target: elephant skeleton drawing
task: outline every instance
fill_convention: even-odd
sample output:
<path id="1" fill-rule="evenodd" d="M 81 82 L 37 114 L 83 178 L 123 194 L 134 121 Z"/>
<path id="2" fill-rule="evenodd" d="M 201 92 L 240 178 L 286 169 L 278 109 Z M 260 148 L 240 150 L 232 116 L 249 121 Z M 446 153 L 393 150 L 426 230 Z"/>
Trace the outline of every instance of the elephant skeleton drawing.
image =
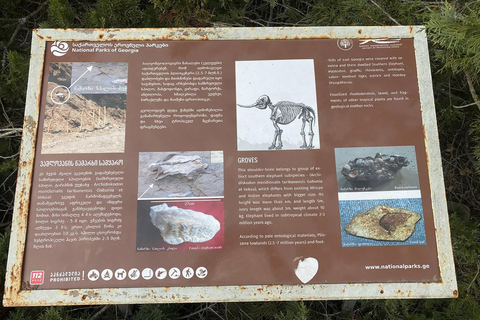
<path id="1" fill-rule="evenodd" d="M 298 103 L 287 101 L 281 101 L 273 104 L 267 95 L 261 95 L 253 105 L 244 105 L 236 104 L 240 107 L 245 108 L 252 108 L 265 109 L 270 108 L 271 112 L 270 119 L 272 121 L 275 131 L 272 145 L 267 149 L 274 149 L 281 150 L 283 146 L 281 137 L 283 131 L 279 125 L 287 125 L 292 123 L 297 118 L 302 120 L 302 125 L 300 134 L 303 140 L 303 144 L 299 148 L 306 149 L 313 149 L 313 139 L 314 135 L 313 128 L 315 120 L 315 112 L 313 108 L 302 103 Z M 308 145 L 306 140 L 305 127 L 308 123 L 308 130 L 309 140 Z"/>

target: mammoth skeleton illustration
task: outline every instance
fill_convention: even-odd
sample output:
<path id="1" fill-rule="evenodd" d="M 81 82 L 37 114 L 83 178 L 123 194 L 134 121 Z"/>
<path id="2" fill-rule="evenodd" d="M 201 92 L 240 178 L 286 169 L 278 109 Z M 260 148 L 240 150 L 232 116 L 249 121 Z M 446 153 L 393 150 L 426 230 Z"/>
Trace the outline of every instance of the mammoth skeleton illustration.
<path id="1" fill-rule="evenodd" d="M 267 107 L 271 109 L 271 114 L 270 118 L 275 129 L 274 138 L 272 144 L 268 149 L 275 149 L 280 150 L 283 146 L 281 136 L 283 131 L 278 125 L 287 125 L 293 122 L 297 117 L 302 120 L 302 125 L 300 134 L 303 140 L 303 144 L 299 148 L 306 149 L 313 149 L 313 135 L 314 137 L 313 128 L 315 117 L 315 113 L 314 109 L 302 103 L 296 103 L 288 101 L 281 101 L 275 104 L 273 104 L 267 95 L 261 95 L 253 105 L 244 105 L 236 104 L 240 107 L 247 108 L 251 108 L 255 107 L 259 109 L 266 109 Z M 308 123 L 309 129 L 309 144 L 307 145 L 305 130 L 305 125 Z"/>

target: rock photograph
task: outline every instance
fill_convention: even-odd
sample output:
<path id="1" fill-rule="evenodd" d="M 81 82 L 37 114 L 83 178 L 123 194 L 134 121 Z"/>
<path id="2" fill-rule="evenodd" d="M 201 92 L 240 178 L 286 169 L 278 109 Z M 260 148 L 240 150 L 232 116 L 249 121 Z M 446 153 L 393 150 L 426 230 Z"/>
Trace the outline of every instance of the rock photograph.
<path id="1" fill-rule="evenodd" d="M 219 151 L 186 151 L 182 152 L 140 152 L 139 157 L 138 194 L 138 199 L 186 198 L 197 197 L 223 197 L 224 193 L 224 177 L 223 152 Z"/>
<path id="2" fill-rule="evenodd" d="M 343 200 L 339 201 L 342 247 L 388 246 L 409 245 L 426 245 L 425 223 L 423 217 L 422 198 L 406 198 L 404 199 L 386 199 L 354 200 Z"/>
<path id="3" fill-rule="evenodd" d="M 136 251 L 155 251 L 159 252 L 180 251 L 193 251 L 216 250 L 224 249 L 224 204 L 223 199 L 200 200 L 190 199 L 184 200 L 157 201 L 151 200 L 141 200 L 137 202 L 137 222 Z"/>
<path id="4" fill-rule="evenodd" d="M 383 147 L 367 147 L 345 148 L 335 148 L 335 154 L 338 190 L 340 192 L 386 191 L 411 190 L 419 190 L 419 184 L 418 172 L 416 155 L 414 146 L 387 146 Z"/>

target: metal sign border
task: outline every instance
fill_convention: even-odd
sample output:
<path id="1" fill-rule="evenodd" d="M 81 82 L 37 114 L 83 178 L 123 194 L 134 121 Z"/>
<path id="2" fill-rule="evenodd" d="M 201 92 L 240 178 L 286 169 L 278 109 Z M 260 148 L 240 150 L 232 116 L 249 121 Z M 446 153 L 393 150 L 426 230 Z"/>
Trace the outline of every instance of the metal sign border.
<path id="1" fill-rule="evenodd" d="M 285 300 L 375 299 L 414 298 L 445 298 L 458 296 L 442 170 L 427 42 L 425 30 L 423 26 L 401 26 L 397 27 L 328 27 L 280 28 L 194 28 L 156 29 L 40 29 L 33 31 L 32 47 L 24 124 L 9 252 L 3 302 L 4 306 L 107 304 L 211 302 Z M 383 38 L 413 38 L 417 71 L 431 192 L 441 282 L 429 283 L 361 283 L 339 284 L 272 285 L 180 287 L 120 288 L 49 290 L 21 290 L 21 276 L 25 249 L 31 186 L 39 116 L 46 41 L 55 41 L 182 40 L 225 40 L 314 39 L 343 38 L 360 39 Z"/>

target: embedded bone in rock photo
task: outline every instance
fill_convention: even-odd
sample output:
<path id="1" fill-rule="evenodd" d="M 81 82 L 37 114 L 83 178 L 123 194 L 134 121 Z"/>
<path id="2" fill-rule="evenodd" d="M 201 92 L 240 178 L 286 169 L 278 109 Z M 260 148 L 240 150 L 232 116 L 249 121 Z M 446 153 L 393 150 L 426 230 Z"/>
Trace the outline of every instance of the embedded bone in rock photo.
<path id="1" fill-rule="evenodd" d="M 176 245 L 185 242 L 193 242 L 197 243 L 204 242 L 211 240 L 220 229 L 220 222 L 210 215 L 200 212 L 188 209 L 179 208 L 175 206 L 170 207 L 166 204 L 150 207 L 150 215 L 153 225 L 160 230 L 163 240 L 169 244 Z"/>
<path id="2" fill-rule="evenodd" d="M 154 180 L 160 180 L 168 176 L 173 176 L 178 175 L 186 177 L 190 180 L 193 180 L 196 175 L 200 173 L 205 171 L 208 166 L 208 164 L 202 161 L 201 157 L 197 155 L 190 156 L 186 155 L 174 154 L 170 154 L 162 160 L 156 163 L 149 164 L 149 170 L 157 173 Z"/>
<path id="3" fill-rule="evenodd" d="M 403 209 L 384 206 L 377 206 L 359 214 L 352 218 L 352 219 L 345 228 L 345 231 L 350 234 L 355 236 L 377 240 L 394 241 L 405 241 L 411 236 L 415 229 L 416 223 L 421 219 L 421 215 L 415 212 Z"/>

